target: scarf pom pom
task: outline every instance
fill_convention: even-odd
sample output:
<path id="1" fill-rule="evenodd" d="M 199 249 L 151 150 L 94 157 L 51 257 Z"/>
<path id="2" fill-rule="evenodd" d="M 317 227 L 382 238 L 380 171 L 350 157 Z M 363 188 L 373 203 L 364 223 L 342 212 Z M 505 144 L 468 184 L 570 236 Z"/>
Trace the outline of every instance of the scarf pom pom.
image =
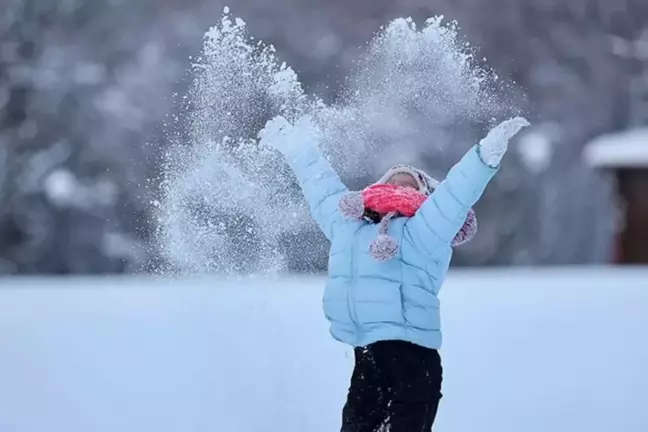
<path id="1" fill-rule="evenodd" d="M 359 192 L 351 192 L 341 197 L 339 204 L 339 208 L 342 214 L 346 217 L 357 219 L 361 219 L 363 217 L 365 209 L 362 194 Z"/>
<path id="2" fill-rule="evenodd" d="M 370 253 L 375 260 L 380 261 L 386 261 L 392 259 L 396 254 L 398 250 L 398 244 L 395 238 L 384 234 L 380 234 L 370 245 Z"/>
<path id="3" fill-rule="evenodd" d="M 477 232 L 477 219 L 474 210 L 470 209 L 467 216 L 466 220 L 458 233 L 457 233 L 452 242 L 452 246 L 455 247 L 462 245 L 470 241 L 474 237 Z"/>

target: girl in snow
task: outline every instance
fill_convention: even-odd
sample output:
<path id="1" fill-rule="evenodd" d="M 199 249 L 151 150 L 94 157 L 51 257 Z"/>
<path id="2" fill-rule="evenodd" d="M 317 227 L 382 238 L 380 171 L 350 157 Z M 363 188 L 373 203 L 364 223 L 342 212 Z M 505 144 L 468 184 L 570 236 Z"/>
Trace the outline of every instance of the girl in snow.
<path id="1" fill-rule="evenodd" d="M 307 115 L 292 124 L 280 116 L 269 121 L 260 135 L 262 145 L 272 146 L 283 154 L 295 174 L 315 220 L 331 243 L 328 271 L 329 276 L 323 298 L 325 315 L 330 322 L 330 332 L 335 339 L 354 347 L 355 363 L 347 399 L 342 415 L 342 432 L 374 432 L 388 426 L 391 432 L 430 432 L 441 397 L 442 369 L 439 351 L 442 342 L 438 294 L 449 267 L 453 248 L 470 240 L 476 231 L 476 217 L 471 208 L 480 198 L 490 180 L 497 171 L 510 139 L 529 122 L 518 117 L 503 122 L 493 129 L 450 170 L 445 180 L 439 183 L 419 169 L 402 165 L 393 167 L 375 184 L 360 192 L 349 192 L 318 148 L 320 130 Z"/>

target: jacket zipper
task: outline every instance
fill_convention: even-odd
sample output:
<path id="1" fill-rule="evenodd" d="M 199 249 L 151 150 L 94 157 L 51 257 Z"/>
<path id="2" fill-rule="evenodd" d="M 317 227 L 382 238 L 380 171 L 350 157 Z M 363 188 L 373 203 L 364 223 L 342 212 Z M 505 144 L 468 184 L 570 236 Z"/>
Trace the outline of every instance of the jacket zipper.
<path id="1" fill-rule="evenodd" d="M 359 240 L 358 230 L 354 234 L 351 255 L 351 280 L 347 294 L 347 304 L 350 317 L 356 329 L 357 339 L 361 339 L 359 322 L 355 305 L 355 286 L 357 277 L 356 256 Z"/>

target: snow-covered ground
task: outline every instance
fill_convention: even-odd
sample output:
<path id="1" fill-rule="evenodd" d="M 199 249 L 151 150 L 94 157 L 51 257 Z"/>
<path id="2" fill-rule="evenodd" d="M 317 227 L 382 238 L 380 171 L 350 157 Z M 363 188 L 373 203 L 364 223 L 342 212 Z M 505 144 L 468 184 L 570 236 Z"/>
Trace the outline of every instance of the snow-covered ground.
<path id="1" fill-rule="evenodd" d="M 144 278 L 64 278 L 56 279 L 0 279 L 0 432 L 337 432 L 352 360 L 349 350 L 330 339 L 320 306 L 322 278 L 293 278 L 270 281 L 226 282 L 213 279 L 166 281 Z M 573 270 L 542 270 L 454 271 L 441 293 L 445 342 L 443 353 L 445 370 L 444 395 L 436 432 L 648 432 L 648 269 L 587 269 Z"/>

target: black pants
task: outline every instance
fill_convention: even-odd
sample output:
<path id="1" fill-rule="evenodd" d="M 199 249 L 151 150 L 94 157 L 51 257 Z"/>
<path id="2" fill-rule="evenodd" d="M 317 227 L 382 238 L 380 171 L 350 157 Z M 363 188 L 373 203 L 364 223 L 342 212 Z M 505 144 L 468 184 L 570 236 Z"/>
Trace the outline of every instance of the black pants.
<path id="1" fill-rule="evenodd" d="M 381 341 L 365 347 L 355 349 L 355 366 L 352 376 L 347 401 L 343 410 L 342 432 L 380 432 L 382 426 L 390 425 L 389 432 L 431 432 L 441 397 L 442 371 L 441 359 L 438 351 L 402 341 Z"/>

